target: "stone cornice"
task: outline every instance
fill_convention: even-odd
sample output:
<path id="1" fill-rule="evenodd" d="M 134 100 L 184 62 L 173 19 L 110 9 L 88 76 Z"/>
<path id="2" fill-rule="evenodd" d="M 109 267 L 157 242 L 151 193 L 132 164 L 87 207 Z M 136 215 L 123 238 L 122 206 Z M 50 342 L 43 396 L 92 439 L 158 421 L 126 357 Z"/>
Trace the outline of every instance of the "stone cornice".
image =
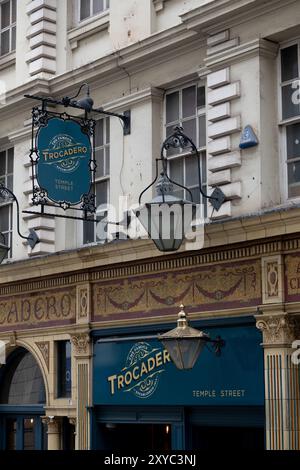
<path id="1" fill-rule="evenodd" d="M 157 88 L 149 87 L 134 93 L 127 95 L 123 96 L 123 97 L 113 101 L 109 102 L 103 104 L 103 109 L 111 111 L 116 111 L 130 107 L 149 100 L 152 101 L 161 101 L 164 94 L 164 90 Z"/>
<path id="2" fill-rule="evenodd" d="M 176 49 L 177 56 L 199 49 L 204 42 L 204 37 L 202 44 L 198 33 L 186 29 L 185 25 L 178 25 L 167 30 L 153 34 L 143 40 L 133 44 L 118 51 L 110 53 L 103 57 L 75 69 L 49 79 L 35 79 L 7 92 L 6 97 L 6 104 L 0 107 L 1 117 L 7 117 L 15 113 L 16 105 L 20 111 L 29 109 L 32 103 L 23 97 L 25 93 L 46 95 L 56 97 L 64 95 L 72 94 L 72 91 L 77 90 L 79 84 L 86 81 L 95 89 L 124 78 L 128 78 L 128 73 L 134 73 L 140 71 L 146 70 L 151 67 L 159 64 L 170 58 L 170 54 Z"/>
<path id="3" fill-rule="evenodd" d="M 87 81 L 95 87 L 100 87 L 115 80 L 128 77 L 127 73 L 134 73 L 146 70 L 151 67 L 159 64 L 170 58 L 170 53 L 174 53 L 176 47 L 176 55 L 184 54 L 200 48 L 201 44 L 199 34 L 193 31 L 188 31 L 184 25 L 178 25 L 169 29 L 154 34 L 141 41 L 137 42 L 76 69 L 56 77 L 50 80 L 51 92 L 55 95 L 67 91 L 71 87 L 75 87 L 83 81 Z"/>
<path id="4" fill-rule="evenodd" d="M 300 208 L 282 209 L 268 213 L 264 213 L 206 225 L 205 230 L 205 247 L 199 251 L 185 251 L 183 247 L 178 254 L 169 254 L 163 255 L 157 251 L 151 240 L 130 240 L 104 245 L 93 245 L 79 249 L 61 252 L 50 255 L 8 263 L 0 266 L 0 295 L 7 295 L 12 291 L 7 284 L 24 281 L 25 285 L 20 283 L 14 287 L 14 293 L 39 289 L 49 288 L 85 282 L 159 271 L 168 269 L 233 260 L 283 252 L 288 252 L 300 249 L 300 238 L 294 238 L 282 240 L 283 235 L 295 233 L 299 231 Z M 39 280 L 50 276 L 56 276 L 45 283 Z M 137 262 L 143 260 L 143 270 Z M 28 282 L 28 272 L 32 281 Z M 237 248 L 239 242 L 244 244 Z M 109 268 L 114 265 L 122 266 Z M 94 271 L 93 275 L 87 271 Z M 228 249 L 225 245 L 231 245 Z"/>
<path id="5" fill-rule="evenodd" d="M 276 58 L 278 51 L 278 45 L 270 41 L 262 39 L 256 39 L 251 41 L 213 55 L 208 57 L 204 60 L 206 67 L 211 68 L 216 66 L 221 67 L 248 59 L 256 56 L 263 57 Z"/>
<path id="6" fill-rule="evenodd" d="M 30 110 L 34 102 L 24 97 L 24 94 L 41 95 L 50 96 L 49 80 L 38 78 L 34 79 L 11 90 L 7 91 L 5 104 L 0 107 L 0 113 L 1 119 L 9 117 L 15 115 L 17 106 L 18 113 L 23 111 Z"/>
<path id="7" fill-rule="evenodd" d="M 236 25 L 265 14 L 269 12 L 283 7 L 283 3 L 282 0 L 214 0 L 210 2 L 181 15 L 180 14 L 182 21 L 188 29 L 192 29 L 196 31 L 200 31 L 205 34 L 212 34 L 222 29 L 230 28 Z M 284 8 L 288 4 L 296 2 L 298 0 L 285 0 Z"/>

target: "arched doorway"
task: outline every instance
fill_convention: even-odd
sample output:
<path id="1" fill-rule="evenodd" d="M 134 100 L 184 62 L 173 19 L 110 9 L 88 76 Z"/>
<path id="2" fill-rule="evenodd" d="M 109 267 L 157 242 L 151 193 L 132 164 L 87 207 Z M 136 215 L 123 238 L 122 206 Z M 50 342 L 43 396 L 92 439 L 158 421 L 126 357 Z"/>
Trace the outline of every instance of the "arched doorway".
<path id="1" fill-rule="evenodd" d="M 0 449 L 5 450 L 40 450 L 46 447 L 46 441 L 41 416 L 44 415 L 44 408 L 46 401 L 45 387 L 43 377 L 39 366 L 32 354 L 23 348 L 17 348 L 8 358 L 7 363 L 4 367 L 0 369 Z"/>

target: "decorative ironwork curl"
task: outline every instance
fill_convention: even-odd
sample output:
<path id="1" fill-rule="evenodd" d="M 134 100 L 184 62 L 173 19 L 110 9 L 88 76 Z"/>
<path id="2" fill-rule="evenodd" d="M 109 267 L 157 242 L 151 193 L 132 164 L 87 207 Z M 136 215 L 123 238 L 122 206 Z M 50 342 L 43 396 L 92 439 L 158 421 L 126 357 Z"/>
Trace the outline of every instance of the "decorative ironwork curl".
<path id="1" fill-rule="evenodd" d="M 86 193 L 83 197 L 83 201 L 81 207 L 82 210 L 87 212 L 94 213 L 96 212 L 96 199 L 95 194 L 91 193 L 87 194 Z"/>

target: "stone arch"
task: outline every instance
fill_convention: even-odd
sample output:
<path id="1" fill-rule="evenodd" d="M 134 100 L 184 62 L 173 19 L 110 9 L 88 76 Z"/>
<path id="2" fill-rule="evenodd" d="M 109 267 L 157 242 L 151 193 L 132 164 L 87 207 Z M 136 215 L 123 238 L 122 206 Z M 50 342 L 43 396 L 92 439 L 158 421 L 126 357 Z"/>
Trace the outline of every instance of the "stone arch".
<path id="1" fill-rule="evenodd" d="M 43 380 L 45 391 L 45 406 L 49 406 L 50 393 L 49 390 L 48 372 L 46 371 L 46 367 L 43 359 L 37 348 L 35 349 L 32 344 L 31 344 L 26 341 L 21 340 L 17 340 L 14 346 L 7 345 L 6 355 L 7 359 L 12 353 L 20 348 L 24 349 L 32 355 L 36 362 L 40 370 Z"/>

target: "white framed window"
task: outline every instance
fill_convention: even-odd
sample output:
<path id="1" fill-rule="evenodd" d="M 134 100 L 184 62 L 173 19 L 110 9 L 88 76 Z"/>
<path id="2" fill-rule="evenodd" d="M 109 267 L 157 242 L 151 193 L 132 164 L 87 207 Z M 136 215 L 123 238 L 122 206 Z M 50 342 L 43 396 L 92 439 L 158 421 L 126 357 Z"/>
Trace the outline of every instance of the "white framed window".
<path id="1" fill-rule="evenodd" d="M 8 253 L 8 257 L 12 257 L 12 232 L 13 220 L 12 222 L 13 214 L 13 206 L 12 202 L 8 202 L 0 200 L 0 231 L 4 236 L 6 246 L 7 244 L 10 248 L 10 251 Z M 13 191 L 13 177 L 14 155 L 14 149 L 10 148 L 5 150 L 0 150 L 0 182 L 9 189 Z"/>
<path id="2" fill-rule="evenodd" d="M 281 47 L 280 52 L 280 69 L 279 73 L 280 77 L 280 120 L 282 132 L 282 151 L 283 155 L 286 193 L 286 198 L 296 198 L 300 197 L 300 41 L 295 42 Z"/>
<path id="3" fill-rule="evenodd" d="M 79 21 L 82 21 L 105 11 L 105 10 L 109 9 L 109 0 L 78 0 L 79 4 Z"/>
<path id="4" fill-rule="evenodd" d="M 16 0 L 0 0 L 0 56 L 3 56 L 15 50 L 16 48 L 16 9 L 17 7 Z"/>
<path id="5" fill-rule="evenodd" d="M 172 133 L 175 126 L 182 126 L 186 135 L 196 144 L 201 156 L 201 183 L 203 191 L 206 192 L 207 188 L 206 139 L 206 90 L 204 84 L 190 84 L 167 92 L 165 102 L 165 119 L 166 137 Z M 170 178 L 176 182 L 188 188 L 192 192 L 194 203 L 204 203 L 206 217 L 207 200 L 201 196 L 199 189 L 198 164 L 197 157 L 186 149 L 174 149 L 170 148 L 167 153 L 168 161 L 168 169 Z M 188 192 L 178 187 L 174 186 L 174 195 L 185 199 L 190 200 Z"/>
<path id="6" fill-rule="evenodd" d="M 97 166 L 96 171 L 95 180 L 96 207 L 102 206 L 109 203 L 110 173 L 110 118 L 104 118 L 97 121 L 95 129 L 95 154 Z M 90 222 L 83 222 L 83 244 L 93 243 L 99 241 L 96 232 L 96 223 Z M 96 213 L 96 218 L 98 223 L 106 214 L 102 210 Z"/>

